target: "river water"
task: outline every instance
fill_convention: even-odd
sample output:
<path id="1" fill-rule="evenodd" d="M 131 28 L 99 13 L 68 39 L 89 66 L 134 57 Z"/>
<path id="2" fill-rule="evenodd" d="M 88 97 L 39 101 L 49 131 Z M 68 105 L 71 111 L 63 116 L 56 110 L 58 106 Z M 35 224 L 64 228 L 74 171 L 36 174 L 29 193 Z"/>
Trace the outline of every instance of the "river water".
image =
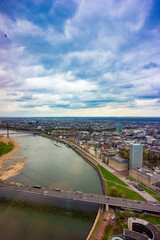
<path id="1" fill-rule="evenodd" d="M 33 136 L 26 133 L 18 133 L 9 136 L 20 143 L 21 150 L 20 150 L 12 156 L 18 157 L 22 156 L 25 157 L 25 166 L 20 175 L 8 180 L 24 183 L 28 185 L 32 185 L 36 184 L 47 187 L 57 187 L 61 189 L 75 190 L 90 193 L 103 194 L 99 177 L 95 169 L 71 149 L 62 144 L 46 138 L 38 136 Z M 38 209 L 33 207 L 16 206 L 11 203 L 7 204 L 2 202 L 0 205 L 0 224 L 1 228 L 0 235 L 0 239 L 14 240 L 46 240 L 50 239 L 59 240 L 67 240 L 65 239 L 74 240 L 85 240 L 92 226 L 98 209 L 98 205 L 94 204 L 77 202 L 72 200 L 65 200 L 58 204 L 56 204 L 51 208 Z M 60 146 L 58 148 L 55 143 Z"/>

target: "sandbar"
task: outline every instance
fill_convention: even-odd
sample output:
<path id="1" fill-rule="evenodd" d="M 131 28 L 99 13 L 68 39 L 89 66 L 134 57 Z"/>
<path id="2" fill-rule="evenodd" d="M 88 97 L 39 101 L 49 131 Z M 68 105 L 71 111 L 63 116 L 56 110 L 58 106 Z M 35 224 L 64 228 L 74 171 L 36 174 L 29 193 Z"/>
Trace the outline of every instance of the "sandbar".
<path id="1" fill-rule="evenodd" d="M 14 148 L 9 153 L 3 154 L 0 158 L 0 169 L 4 168 L 3 169 L 3 170 L 4 171 L 0 170 L 0 180 L 4 181 L 11 177 L 18 175 L 20 170 L 23 169 L 24 165 L 24 161 L 20 161 L 13 164 L 7 167 L 4 165 L 7 160 L 12 159 L 19 159 L 23 157 L 11 157 L 11 155 L 12 155 L 20 149 L 20 146 L 18 142 L 10 138 L 2 136 L 0 136 L 0 142 L 3 142 L 7 144 L 8 142 L 12 142 L 14 146 Z"/>

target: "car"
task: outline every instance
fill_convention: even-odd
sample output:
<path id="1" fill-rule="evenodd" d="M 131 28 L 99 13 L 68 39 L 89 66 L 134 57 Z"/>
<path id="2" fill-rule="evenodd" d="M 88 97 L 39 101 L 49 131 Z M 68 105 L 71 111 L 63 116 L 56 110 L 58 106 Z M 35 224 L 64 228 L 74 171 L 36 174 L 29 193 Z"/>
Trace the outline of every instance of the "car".
<path id="1" fill-rule="evenodd" d="M 53 190 L 60 192 L 61 190 L 57 188 L 56 188 Z"/>
<path id="2" fill-rule="evenodd" d="M 103 219 L 103 221 L 107 221 L 107 219 Z"/>
<path id="3" fill-rule="evenodd" d="M 84 194 L 82 192 L 78 191 L 76 191 L 76 194 Z"/>
<path id="4" fill-rule="evenodd" d="M 35 188 L 41 189 L 41 186 L 37 185 L 32 186 Z"/>

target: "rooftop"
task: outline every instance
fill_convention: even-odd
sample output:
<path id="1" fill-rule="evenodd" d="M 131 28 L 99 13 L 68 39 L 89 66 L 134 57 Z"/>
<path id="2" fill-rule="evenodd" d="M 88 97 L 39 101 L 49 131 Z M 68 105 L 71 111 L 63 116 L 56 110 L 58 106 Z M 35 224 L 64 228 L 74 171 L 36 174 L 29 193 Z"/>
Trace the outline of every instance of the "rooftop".
<path id="1" fill-rule="evenodd" d="M 128 160 L 120 157 L 118 156 L 114 156 L 116 157 L 110 157 L 111 160 L 119 164 L 123 164 L 128 163 Z"/>

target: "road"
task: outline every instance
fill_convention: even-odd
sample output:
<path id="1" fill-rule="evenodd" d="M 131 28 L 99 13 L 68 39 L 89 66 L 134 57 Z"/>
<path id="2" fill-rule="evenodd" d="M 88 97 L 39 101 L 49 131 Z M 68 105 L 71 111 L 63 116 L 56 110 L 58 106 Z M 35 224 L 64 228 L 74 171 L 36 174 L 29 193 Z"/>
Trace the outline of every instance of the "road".
<path id="1" fill-rule="evenodd" d="M 110 197 L 103 195 L 92 194 L 86 193 L 78 193 L 73 191 L 69 191 L 57 189 L 42 188 L 36 188 L 33 186 L 20 185 L 16 185 L 8 183 L 1 183 L 0 186 L 0 196 L 3 197 L 11 196 L 11 192 L 15 194 L 14 195 L 12 194 L 15 198 L 15 196 L 20 197 L 25 195 L 25 200 L 28 196 L 31 200 L 31 198 L 35 199 L 38 195 L 42 197 L 43 196 L 45 202 L 45 197 L 55 198 L 70 199 L 74 201 L 79 201 L 95 203 L 102 204 L 107 204 L 110 206 L 120 207 L 125 208 L 138 210 L 142 210 L 151 212 L 160 213 L 160 202 L 156 203 L 145 201 L 141 201 L 126 199 Z"/>

